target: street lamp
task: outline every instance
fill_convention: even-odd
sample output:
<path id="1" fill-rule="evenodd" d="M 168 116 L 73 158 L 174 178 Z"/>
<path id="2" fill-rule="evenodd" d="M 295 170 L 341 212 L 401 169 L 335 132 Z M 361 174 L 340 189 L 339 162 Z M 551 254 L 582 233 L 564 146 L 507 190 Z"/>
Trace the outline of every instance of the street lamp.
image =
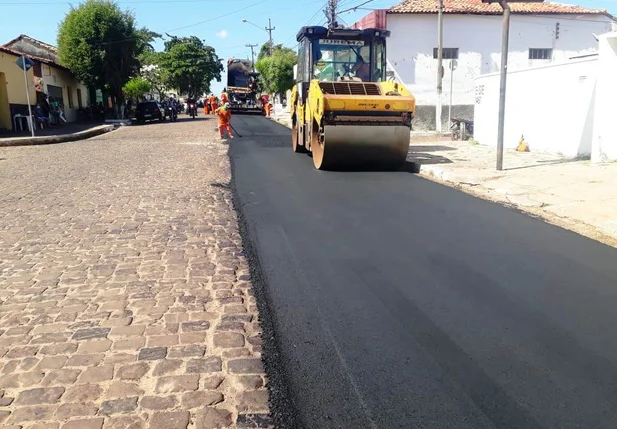
<path id="1" fill-rule="evenodd" d="M 273 46 L 272 31 L 275 30 L 275 27 L 272 27 L 271 22 L 270 18 L 268 27 L 263 28 L 263 29 L 265 31 L 269 34 L 269 55 L 271 56 L 273 52 Z M 243 23 L 247 23 L 256 27 L 260 29 L 262 29 L 262 27 L 259 26 L 251 22 L 244 18 L 242 21 Z"/>

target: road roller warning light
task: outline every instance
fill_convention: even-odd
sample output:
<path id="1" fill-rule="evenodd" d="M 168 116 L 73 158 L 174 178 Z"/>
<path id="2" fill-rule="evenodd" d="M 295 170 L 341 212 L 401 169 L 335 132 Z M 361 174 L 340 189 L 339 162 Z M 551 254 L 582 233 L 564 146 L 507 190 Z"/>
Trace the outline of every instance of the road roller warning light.
<path id="1" fill-rule="evenodd" d="M 411 123 L 415 110 L 415 99 L 403 85 L 386 79 L 386 38 L 390 36 L 390 31 L 374 29 L 327 28 L 319 26 L 302 27 L 297 36 L 299 53 L 295 85 L 291 95 L 292 147 L 295 152 L 312 154 L 315 168 L 336 170 L 349 168 L 388 169 L 399 169 L 405 162 L 409 148 Z"/>

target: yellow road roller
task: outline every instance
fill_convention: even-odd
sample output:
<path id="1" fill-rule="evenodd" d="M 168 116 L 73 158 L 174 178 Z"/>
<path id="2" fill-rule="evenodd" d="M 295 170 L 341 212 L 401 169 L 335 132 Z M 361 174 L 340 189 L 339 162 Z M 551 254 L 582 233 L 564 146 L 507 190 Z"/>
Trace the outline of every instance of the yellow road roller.
<path id="1" fill-rule="evenodd" d="M 299 51 L 295 82 L 290 102 L 292 122 L 292 146 L 295 153 L 311 153 L 315 168 L 322 170 L 357 169 L 399 169 L 405 162 L 409 148 L 411 123 L 415 110 L 415 98 L 403 85 L 386 80 L 386 38 L 390 35 L 389 31 L 378 29 L 327 28 L 320 26 L 308 26 L 301 29 L 297 35 Z"/>

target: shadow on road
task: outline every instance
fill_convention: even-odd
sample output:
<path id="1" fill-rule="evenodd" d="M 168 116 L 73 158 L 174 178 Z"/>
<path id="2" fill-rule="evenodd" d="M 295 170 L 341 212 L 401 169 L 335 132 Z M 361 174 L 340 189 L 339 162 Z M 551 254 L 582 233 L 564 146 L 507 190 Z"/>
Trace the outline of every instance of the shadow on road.
<path id="1" fill-rule="evenodd" d="M 138 122 L 135 118 L 131 119 L 131 126 L 141 126 L 151 124 L 173 124 L 176 122 L 199 122 L 210 121 L 216 118 L 213 116 L 205 116 L 193 118 L 187 117 L 179 116 L 175 122 L 171 121 L 166 116 L 166 119 L 162 121 L 157 119 L 147 120 L 143 122 Z"/>
<path id="2" fill-rule="evenodd" d="M 454 162 L 446 157 L 429 153 L 410 152 L 407 158 L 407 162 L 411 162 L 414 163 L 427 165 L 442 164 L 450 164 Z"/>

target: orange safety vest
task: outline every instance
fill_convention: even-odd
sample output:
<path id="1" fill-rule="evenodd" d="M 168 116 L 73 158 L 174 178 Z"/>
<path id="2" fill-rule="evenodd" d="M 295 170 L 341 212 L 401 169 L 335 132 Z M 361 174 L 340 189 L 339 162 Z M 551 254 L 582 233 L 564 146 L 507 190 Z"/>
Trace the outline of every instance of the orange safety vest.
<path id="1" fill-rule="evenodd" d="M 216 112 L 218 116 L 218 124 L 219 126 L 223 125 L 227 125 L 230 122 L 231 118 L 231 113 L 229 110 L 225 110 L 221 108 L 220 108 L 216 110 Z"/>

